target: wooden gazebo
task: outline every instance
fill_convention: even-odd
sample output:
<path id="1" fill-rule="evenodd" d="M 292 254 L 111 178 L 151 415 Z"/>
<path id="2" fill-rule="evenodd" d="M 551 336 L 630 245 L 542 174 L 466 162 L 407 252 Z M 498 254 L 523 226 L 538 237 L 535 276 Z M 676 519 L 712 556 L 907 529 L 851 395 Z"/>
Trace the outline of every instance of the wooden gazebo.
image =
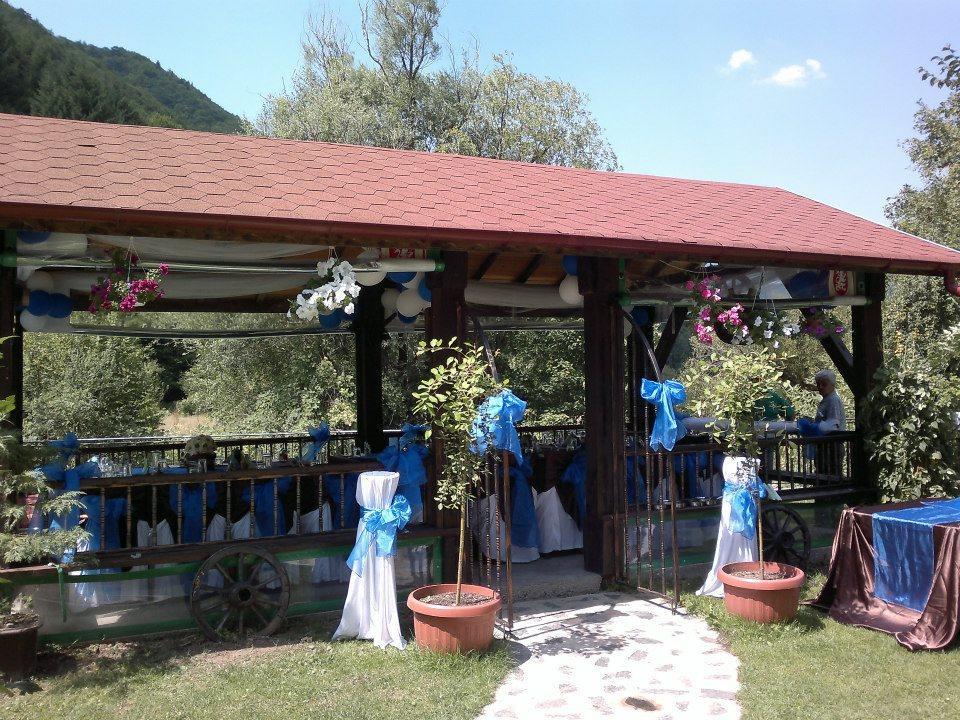
<path id="1" fill-rule="evenodd" d="M 617 541 L 609 523 L 616 506 L 614 479 L 624 474 L 627 364 L 643 372 L 643 362 L 626 363 L 622 302 L 641 304 L 665 286 L 675 285 L 705 265 L 731 273 L 754 267 L 826 269 L 853 273 L 862 302 L 854 305 L 849 347 L 832 334 L 822 342 L 857 399 L 863 397 L 882 358 L 881 306 L 887 272 L 943 276 L 947 291 L 957 293 L 958 252 L 777 188 L 555 167 L 451 155 L 0 114 L 0 224 L 5 230 L 6 246 L 0 278 L 0 336 L 21 336 L 17 320 L 23 289 L 17 282 L 17 232 L 34 231 L 85 235 L 93 249 L 105 239 L 138 237 L 304 246 L 302 254 L 287 254 L 283 262 L 309 268 L 322 248 L 334 246 L 345 259 L 356 258 L 363 248 L 422 250 L 444 269 L 427 275 L 433 302 L 424 314 L 423 331 L 431 338 L 465 337 L 470 314 L 483 318 L 565 317 L 583 322 L 586 384 L 587 514 L 583 524 L 584 566 L 609 578 L 615 574 Z M 357 341 L 358 433 L 374 450 L 384 446 L 381 339 L 392 329 L 375 300 L 383 289 L 371 286 L 351 327 Z M 286 312 L 297 288 L 264 288 L 253 281 L 249 293 L 217 297 L 172 296 L 150 304 L 150 311 Z M 21 344 L 7 344 L 0 376 L 0 396 L 22 396 Z M 563 302 L 556 290 L 564 278 L 563 255 L 579 256 L 579 303 Z M 688 310 L 675 307 L 655 353 L 663 366 Z M 77 311 L 89 305 L 81 284 L 70 287 Z M 227 256 L 220 263 L 222 272 L 239 263 Z M 442 527 L 444 519 L 430 513 L 429 521 Z M 50 272 L 67 271 L 52 262 Z M 13 419 L 20 422 L 21 401 Z"/>

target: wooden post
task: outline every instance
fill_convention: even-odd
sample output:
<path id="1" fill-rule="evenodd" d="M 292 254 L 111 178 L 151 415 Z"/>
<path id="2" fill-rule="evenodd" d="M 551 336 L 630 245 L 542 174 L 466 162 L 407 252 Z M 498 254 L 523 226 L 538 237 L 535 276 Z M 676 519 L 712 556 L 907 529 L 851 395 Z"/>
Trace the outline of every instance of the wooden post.
<path id="1" fill-rule="evenodd" d="M 865 296 L 871 301 L 868 305 L 852 307 L 852 356 L 854 384 L 851 388 L 855 397 L 855 415 L 858 430 L 862 431 L 863 403 L 866 396 L 875 384 L 875 376 L 883 361 L 883 338 L 882 303 L 885 296 L 885 275 L 878 273 L 869 273 L 865 275 Z M 871 484 L 867 469 L 867 460 L 862 441 L 859 440 L 854 450 L 853 465 L 854 478 L 857 484 L 863 486 Z"/>
<path id="2" fill-rule="evenodd" d="M 385 337 L 385 324 L 381 300 L 383 284 L 371 287 L 363 287 L 359 299 L 355 324 L 355 378 L 356 386 L 358 442 L 368 444 L 373 452 L 381 452 L 386 446 L 383 417 L 383 341 Z"/>
<path id="3" fill-rule="evenodd" d="M 7 419 L 7 424 L 18 430 L 23 429 L 23 333 L 17 318 L 16 310 L 20 303 L 20 292 L 16 280 L 16 266 L 6 261 L 16 253 L 16 231 L 5 230 L 3 240 L 3 261 L 0 265 L 0 340 L 2 338 L 0 368 L 0 399 L 12 396 L 14 400 L 14 408 Z"/>
<path id="4" fill-rule="evenodd" d="M 616 571 L 615 532 L 612 515 L 615 508 L 616 479 L 624 476 L 624 374 L 623 321 L 619 301 L 619 264 L 615 258 L 581 258 L 578 275 L 580 291 L 584 298 L 584 332 L 586 393 L 585 412 L 587 465 L 586 472 L 586 516 L 582 523 L 585 568 L 607 579 L 614 577 Z"/>
<path id="5" fill-rule="evenodd" d="M 425 332 L 427 340 L 438 339 L 445 341 L 455 337 L 465 339 L 467 329 L 466 324 L 467 316 L 464 296 L 467 280 L 467 252 L 447 251 L 442 253 L 443 271 L 429 274 L 426 279 L 431 292 L 431 306 L 425 312 Z M 433 476 L 425 488 L 424 507 L 424 520 L 441 528 L 459 527 L 460 519 L 456 511 L 438 511 L 433 500 L 436 487 L 436 475 L 440 469 L 442 461 L 442 449 L 434 442 L 433 449 Z M 456 540 L 444 542 L 443 573 L 445 583 L 456 579 L 458 548 Z M 469 569 L 465 569 L 464 581 L 470 582 Z"/>

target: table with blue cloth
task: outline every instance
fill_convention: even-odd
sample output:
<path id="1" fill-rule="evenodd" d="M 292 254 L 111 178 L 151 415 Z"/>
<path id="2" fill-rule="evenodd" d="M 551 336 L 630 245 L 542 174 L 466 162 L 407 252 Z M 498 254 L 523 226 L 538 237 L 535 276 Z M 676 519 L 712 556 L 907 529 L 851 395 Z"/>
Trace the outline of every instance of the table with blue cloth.
<path id="1" fill-rule="evenodd" d="M 915 501 L 850 508 L 843 510 L 833 545 L 828 578 L 820 594 L 811 604 L 825 611 L 838 622 L 869 628 L 892 634 L 900 644 L 911 650 L 937 650 L 955 645 L 960 635 L 960 499 Z"/>

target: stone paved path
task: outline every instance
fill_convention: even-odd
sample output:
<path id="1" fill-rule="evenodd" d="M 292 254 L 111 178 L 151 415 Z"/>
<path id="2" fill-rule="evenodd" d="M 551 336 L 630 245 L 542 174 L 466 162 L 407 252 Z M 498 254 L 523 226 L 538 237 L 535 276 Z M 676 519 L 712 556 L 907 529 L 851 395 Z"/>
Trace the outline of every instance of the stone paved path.
<path id="1" fill-rule="evenodd" d="M 651 719 L 695 718 L 731 720 L 741 717 L 736 699 L 738 660 L 718 643 L 717 634 L 700 619 L 670 611 L 669 606 L 652 597 L 607 592 L 573 597 L 517 602 L 512 647 L 521 661 L 498 691 L 493 702 L 481 713 L 480 719 L 570 718 Z"/>

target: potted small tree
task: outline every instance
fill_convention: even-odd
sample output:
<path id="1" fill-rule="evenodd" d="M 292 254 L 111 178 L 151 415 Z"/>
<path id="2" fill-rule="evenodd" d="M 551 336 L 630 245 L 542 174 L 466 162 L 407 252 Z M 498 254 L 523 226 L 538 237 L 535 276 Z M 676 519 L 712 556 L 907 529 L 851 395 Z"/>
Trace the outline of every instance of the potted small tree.
<path id="1" fill-rule="evenodd" d="M 786 564 L 762 561 L 764 551 L 761 512 L 766 487 L 758 475 L 761 454 L 760 435 L 770 430 L 756 421 L 758 409 L 769 392 L 788 386 L 776 357 L 766 349 L 731 351 L 726 354 L 712 353 L 705 369 L 689 383 L 699 389 L 699 399 L 692 406 L 699 415 L 716 418 L 707 428 L 713 437 L 728 448 L 722 469 L 725 501 L 730 503 L 729 519 L 730 529 L 750 537 L 756 531 L 758 561 L 729 563 L 718 569 L 718 576 L 724 587 L 724 604 L 729 613 L 758 622 L 776 622 L 790 619 L 795 615 L 805 575 L 801 569 Z"/>
<path id="2" fill-rule="evenodd" d="M 459 530 L 456 583 L 429 585 L 416 589 L 409 595 L 407 604 L 414 614 L 414 628 L 418 645 L 440 652 L 460 652 L 486 649 L 492 641 L 495 615 L 501 604 L 499 594 L 489 588 L 463 583 L 469 489 L 479 480 L 486 461 L 486 453 L 478 452 L 475 440 L 475 422 L 481 402 L 501 389 L 488 371 L 483 349 L 453 339 L 446 343 L 436 340 L 419 344 L 418 355 L 431 357 L 436 360 L 414 394 L 414 412 L 424 417 L 431 425 L 425 437 L 433 439 L 442 460 L 435 496 L 437 509 L 459 511 Z"/>
<path id="3" fill-rule="evenodd" d="M 46 562 L 60 557 L 65 551 L 75 548 L 86 533 L 81 529 L 46 529 L 41 519 L 51 516 L 62 517 L 80 508 L 80 492 L 65 492 L 55 495 L 40 472 L 35 469 L 48 454 L 41 449 L 22 445 L 17 434 L 9 430 L 0 430 L 0 567 L 7 568 Z M 35 664 L 40 617 L 33 611 L 29 597 L 17 594 L 15 584 L 3 579 L 0 585 L 0 674 L 13 681 L 19 681 L 29 677 Z M 12 403 L 9 398 L 0 403 L 4 421 Z"/>

